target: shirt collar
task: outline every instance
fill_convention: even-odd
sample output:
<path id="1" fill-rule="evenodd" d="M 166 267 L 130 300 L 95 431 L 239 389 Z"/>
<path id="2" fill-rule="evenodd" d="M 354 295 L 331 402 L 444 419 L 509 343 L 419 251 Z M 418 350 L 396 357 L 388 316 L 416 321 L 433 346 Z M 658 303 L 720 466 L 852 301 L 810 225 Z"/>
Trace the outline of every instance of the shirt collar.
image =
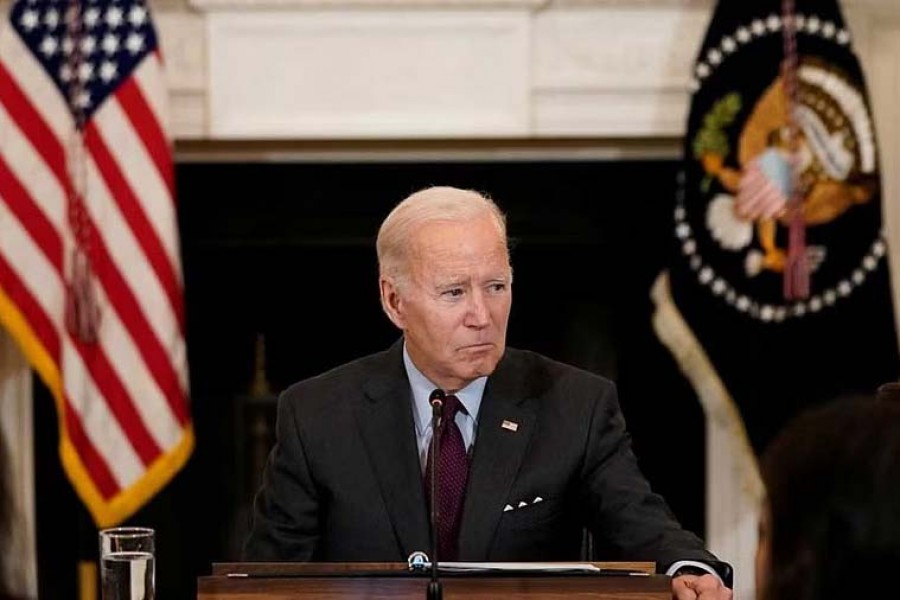
<path id="1" fill-rule="evenodd" d="M 430 394 L 437 386 L 418 370 L 411 360 L 404 341 L 403 350 L 403 359 L 413 395 L 414 401 L 414 414 L 417 433 L 421 436 L 431 425 L 432 408 L 429 401 Z M 460 401 L 472 419 L 476 422 L 488 376 L 483 376 L 474 380 L 465 387 L 454 394 Z"/>

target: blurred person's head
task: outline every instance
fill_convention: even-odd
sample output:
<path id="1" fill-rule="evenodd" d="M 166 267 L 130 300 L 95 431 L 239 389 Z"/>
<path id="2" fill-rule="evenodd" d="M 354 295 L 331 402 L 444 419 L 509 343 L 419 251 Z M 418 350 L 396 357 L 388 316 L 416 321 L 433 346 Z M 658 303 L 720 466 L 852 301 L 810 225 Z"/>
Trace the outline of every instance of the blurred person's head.
<path id="1" fill-rule="evenodd" d="M 896 566 L 900 565 L 900 393 L 881 388 L 877 400 L 869 397 L 845 398 L 802 414 L 787 425 L 764 452 L 761 466 L 768 497 L 762 512 L 757 560 L 757 593 L 759 600 L 820 600 L 876 597 L 891 585 L 888 579 Z"/>

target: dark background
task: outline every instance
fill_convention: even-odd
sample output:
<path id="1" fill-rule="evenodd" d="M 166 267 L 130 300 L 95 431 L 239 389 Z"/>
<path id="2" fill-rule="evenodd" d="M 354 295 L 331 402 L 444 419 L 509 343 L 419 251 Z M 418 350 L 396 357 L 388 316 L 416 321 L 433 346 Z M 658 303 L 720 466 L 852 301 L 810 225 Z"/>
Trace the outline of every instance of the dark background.
<path id="1" fill-rule="evenodd" d="M 651 330 L 650 286 L 668 258 L 677 161 L 632 161 L 361 163 L 184 163 L 176 166 L 187 318 L 187 335 L 196 448 L 185 470 L 128 523 L 154 527 L 157 532 L 157 585 L 159 598 L 194 598 L 197 576 L 207 574 L 213 561 L 235 560 L 246 523 L 246 506 L 258 474 L 253 466 L 254 426 L 269 419 L 271 402 L 249 399 L 258 335 L 266 341 L 266 374 L 273 391 L 359 356 L 386 348 L 398 335 L 378 304 L 374 242 L 379 224 L 393 206 L 411 192 L 428 185 L 452 185 L 487 192 L 507 214 L 515 278 L 508 339 L 511 346 L 531 349 L 615 379 L 640 463 L 657 492 L 662 493 L 684 525 L 702 535 L 704 515 L 704 431 L 702 411 L 691 389 Z M 41 598 L 75 598 L 77 560 L 97 558 L 96 530 L 62 472 L 57 455 L 56 417 L 50 395 L 38 384 L 35 409 L 39 592 Z"/>

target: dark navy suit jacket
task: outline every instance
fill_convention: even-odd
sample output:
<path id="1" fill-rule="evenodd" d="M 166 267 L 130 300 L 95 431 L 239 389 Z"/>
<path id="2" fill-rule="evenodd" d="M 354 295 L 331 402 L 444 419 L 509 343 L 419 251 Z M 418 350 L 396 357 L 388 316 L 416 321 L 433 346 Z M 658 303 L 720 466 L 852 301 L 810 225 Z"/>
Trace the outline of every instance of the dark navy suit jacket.
<path id="1" fill-rule="evenodd" d="M 655 560 L 661 568 L 679 559 L 713 561 L 700 539 L 680 527 L 661 497 L 653 493 L 639 470 L 618 403 L 615 386 L 607 379 L 526 351 L 507 349 L 495 372 L 488 379 L 478 418 L 460 535 L 460 561 L 578 560 L 581 552 L 583 528 L 588 527 L 601 550 L 598 560 Z M 245 561 L 406 561 L 411 552 L 430 549 L 429 524 L 411 405 L 411 392 L 402 360 L 402 341 L 388 349 L 291 386 L 279 398 L 276 445 L 271 454 L 254 507 L 254 524 L 244 548 Z"/>

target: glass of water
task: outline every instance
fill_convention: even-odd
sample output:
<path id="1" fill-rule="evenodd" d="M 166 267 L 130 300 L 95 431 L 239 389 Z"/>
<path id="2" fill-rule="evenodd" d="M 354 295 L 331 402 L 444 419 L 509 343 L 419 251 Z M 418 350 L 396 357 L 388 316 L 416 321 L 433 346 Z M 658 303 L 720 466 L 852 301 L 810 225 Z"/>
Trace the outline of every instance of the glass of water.
<path id="1" fill-rule="evenodd" d="M 133 527 L 119 527 L 99 531 L 100 547 L 102 600 L 155 600 L 154 530 L 149 528 Z"/>

